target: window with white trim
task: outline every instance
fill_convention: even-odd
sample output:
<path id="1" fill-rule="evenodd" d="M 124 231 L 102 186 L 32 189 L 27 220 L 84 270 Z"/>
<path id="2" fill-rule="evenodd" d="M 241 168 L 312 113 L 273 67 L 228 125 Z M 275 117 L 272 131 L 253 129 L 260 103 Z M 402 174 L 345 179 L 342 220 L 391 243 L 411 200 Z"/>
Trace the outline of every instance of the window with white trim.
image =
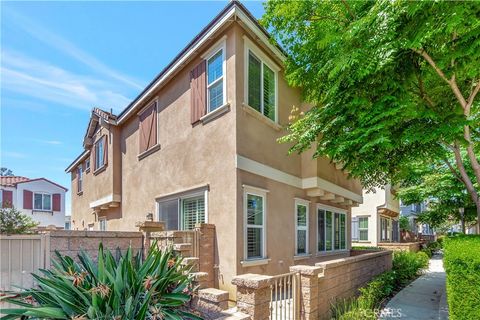
<path id="1" fill-rule="evenodd" d="M 296 246 L 295 255 L 304 255 L 308 254 L 308 231 L 309 225 L 308 221 L 309 209 L 308 207 L 309 203 L 305 201 L 296 200 L 295 205 L 295 215 L 296 237 L 296 243 L 295 241 Z"/>
<path id="2" fill-rule="evenodd" d="M 358 220 L 359 239 L 361 241 L 368 241 L 368 217 L 359 217 Z"/>
<path id="3" fill-rule="evenodd" d="M 273 121 L 276 122 L 276 117 L 277 83 L 276 85 L 277 77 L 277 73 L 257 55 L 252 50 L 248 49 L 247 65 L 248 63 L 247 72 L 247 100 L 248 105 Z"/>
<path id="4" fill-rule="evenodd" d="M 85 161 L 85 171 L 88 173 L 90 170 L 90 158 L 87 158 Z"/>
<path id="5" fill-rule="evenodd" d="M 191 230 L 195 228 L 196 224 L 201 223 L 207 223 L 207 203 L 206 199 L 207 195 L 207 190 L 204 191 L 187 194 L 176 197 L 168 197 L 170 198 L 158 202 L 158 220 L 165 222 L 165 226 L 166 230 Z"/>
<path id="6" fill-rule="evenodd" d="M 317 250 L 321 252 L 342 250 L 346 250 L 346 214 L 343 212 L 338 212 L 334 209 L 318 208 L 317 213 Z"/>
<path id="7" fill-rule="evenodd" d="M 102 168 L 105 164 L 105 155 L 104 157 L 105 152 L 104 147 L 105 149 L 104 141 L 105 143 L 105 138 L 103 137 L 96 142 L 94 146 L 95 150 L 95 170 Z"/>
<path id="8" fill-rule="evenodd" d="M 34 200 L 34 210 L 51 211 L 52 209 L 52 195 L 47 193 L 35 193 L 33 194 Z"/>
<path id="9" fill-rule="evenodd" d="M 106 218 L 99 218 L 99 230 L 102 231 L 106 231 L 107 229 L 107 222 Z"/>
<path id="10" fill-rule="evenodd" d="M 226 103 L 225 92 L 225 57 L 224 48 L 222 47 L 216 51 L 206 59 L 207 63 L 207 108 L 208 112 L 212 112 Z"/>
<path id="11" fill-rule="evenodd" d="M 83 165 L 79 165 L 77 168 L 77 193 L 79 193 L 83 191 Z"/>
<path id="12" fill-rule="evenodd" d="M 255 189 L 246 188 L 244 192 L 245 229 L 245 259 L 258 259 L 265 258 L 265 240 L 266 238 L 265 233 L 266 203 L 266 193 Z"/>

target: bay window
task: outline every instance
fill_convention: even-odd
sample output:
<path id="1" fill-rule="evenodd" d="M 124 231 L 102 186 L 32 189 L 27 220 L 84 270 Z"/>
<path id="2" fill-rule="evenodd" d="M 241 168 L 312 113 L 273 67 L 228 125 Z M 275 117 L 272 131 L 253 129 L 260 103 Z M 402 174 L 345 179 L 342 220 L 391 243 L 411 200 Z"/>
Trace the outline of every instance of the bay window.
<path id="1" fill-rule="evenodd" d="M 338 211 L 334 209 L 330 210 L 330 209 L 319 208 L 317 211 L 317 250 L 320 252 L 342 250 L 346 250 L 346 213 Z"/>

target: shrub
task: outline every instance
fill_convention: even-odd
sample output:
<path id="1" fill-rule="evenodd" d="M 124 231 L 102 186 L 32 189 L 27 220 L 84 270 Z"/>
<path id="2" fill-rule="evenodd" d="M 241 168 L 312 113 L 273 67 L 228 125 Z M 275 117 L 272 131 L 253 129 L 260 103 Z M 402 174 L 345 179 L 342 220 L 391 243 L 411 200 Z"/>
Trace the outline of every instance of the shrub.
<path id="1" fill-rule="evenodd" d="M 392 269 L 395 273 L 396 282 L 398 286 L 403 286 L 409 282 L 417 276 L 421 270 L 427 267 L 428 265 L 429 258 L 427 254 L 423 252 L 418 252 L 416 253 L 404 251 L 400 251 L 398 252 L 394 252 L 393 259 Z"/>
<path id="2" fill-rule="evenodd" d="M 80 263 L 67 256 L 62 256 L 57 252 L 58 261 L 52 261 L 54 265 L 53 270 L 41 270 L 44 275 L 34 275 L 39 287 L 21 292 L 18 297 L 5 299 L 9 302 L 21 306 L 21 309 L 3 309 L 2 313 L 10 315 L 8 319 L 23 317 L 37 319 L 167 319 L 199 318 L 181 309 L 191 298 L 190 292 L 192 280 L 188 274 L 189 269 L 181 264 L 181 259 L 174 256 L 171 250 L 163 252 L 154 244 L 143 262 L 140 254 L 132 256 L 132 250 L 128 249 L 125 255 L 118 254 L 119 258 L 115 259 L 110 251 L 106 250 L 100 244 L 98 254 L 98 262 L 95 263 L 83 252 L 78 256 Z"/>
<path id="3" fill-rule="evenodd" d="M 0 233 L 9 234 L 19 234 L 28 233 L 32 231 L 32 229 L 38 226 L 38 223 L 34 221 L 28 216 L 24 214 L 12 206 L 13 207 L 0 208 Z"/>
<path id="4" fill-rule="evenodd" d="M 401 230 L 410 230 L 410 223 L 408 217 L 404 216 L 401 216 L 399 219 L 399 225 Z"/>
<path id="5" fill-rule="evenodd" d="M 362 305 L 367 305 L 371 308 L 375 308 L 380 305 L 383 300 L 391 295 L 395 289 L 396 279 L 396 274 L 392 271 L 387 271 L 376 277 L 364 287 L 359 289 L 360 293 L 359 299 L 362 303 Z"/>
<path id="6" fill-rule="evenodd" d="M 331 311 L 332 311 L 331 316 L 332 319 L 341 320 L 373 320 L 377 319 L 376 314 L 368 304 L 364 304 L 364 301 L 360 301 L 359 299 L 352 298 L 350 299 L 343 299 L 339 300 L 334 304 L 332 304 Z"/>
<path id="7" fill-rule="evenodd" d="M 447 295 L 450 319 L 454 320 L 461 319 L 478 319 L 480 312 L 480 236 L 476 235 L 464 235 L 445 239 L 444 244 L 444 260 L 447 277 Z"/>

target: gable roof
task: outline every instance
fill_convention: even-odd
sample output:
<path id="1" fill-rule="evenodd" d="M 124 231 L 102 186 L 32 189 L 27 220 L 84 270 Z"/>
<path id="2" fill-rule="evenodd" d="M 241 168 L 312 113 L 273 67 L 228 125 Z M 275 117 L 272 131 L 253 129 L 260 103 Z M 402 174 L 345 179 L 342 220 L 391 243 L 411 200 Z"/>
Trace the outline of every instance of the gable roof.
<path id="1" fill-rule="evenodd" d="M 52 181 L 42 177 L 43 178 L 37 178 L 31 179 L 26 177 L 20 176 L 1 176 L 0 179 L 0 184 L 1 186 L 10 187 L 14 187 L 16 188 L 18 184 L 31 182 L 38 181 L 42 180 L 54 185 L 66 191 L 68 191 L 68 189 Z"/>
<path id="2" fill-rule="evenodd" d="M 184 49 L 180 51 L 174 59 L 150 82 L 130 104 L 113 119 L 109 120 L 113 125 L 119 125 L 126 121 L 148 99 L 152 93 L 163 85 L 192 58 L 194 57 L 200 47 L 204 44 L 223 26 L 232 21 L 242 21 L 245 28 L 251 31 L 276 57 L 282 61 L 286 61 L 286 54 L 281 47 L 277 43 L 273 41 L 269 33 L 261 26 L 256 18 L 250 13 L 246 7 L 237 0 L 231 0 L 220 13 L 191 40 Z M 64 171 L 69 172 L 87 156 L 89 150 L 84 150 Z M 90 128 L 90 122 L 85 137 L 86 139 Z M 91 115 L 95 114 L 93 110 Z"/>

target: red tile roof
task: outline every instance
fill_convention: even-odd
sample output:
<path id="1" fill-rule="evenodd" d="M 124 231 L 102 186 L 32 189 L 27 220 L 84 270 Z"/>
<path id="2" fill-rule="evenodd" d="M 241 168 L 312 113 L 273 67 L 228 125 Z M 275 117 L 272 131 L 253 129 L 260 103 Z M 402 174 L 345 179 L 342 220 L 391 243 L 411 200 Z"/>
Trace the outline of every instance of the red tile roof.
<path id="1" fill-rule="evenodd" d="M 0 186 L 12 187 L 16 187 L 17 185 L 18 184 L 27 182 L 31 182 L 41 180 L 47 181 L 47 182 L 57 186 L 65 190 L 66 191 L 68 191 L 68 189 L 60 185 L 45 178 L 39 178 L 31 179 L 26 177 L 18 176 L 0 176 Z"/>
<path id="2" fill-rule="evenodd" d="M 0 176 L 0 185 L 3 186 L 7 186 L 12 187 L 16 186 L 17 183 L 22 182 L 29 181 L 30 179 L 26 177 L 18 176 Z"/>

